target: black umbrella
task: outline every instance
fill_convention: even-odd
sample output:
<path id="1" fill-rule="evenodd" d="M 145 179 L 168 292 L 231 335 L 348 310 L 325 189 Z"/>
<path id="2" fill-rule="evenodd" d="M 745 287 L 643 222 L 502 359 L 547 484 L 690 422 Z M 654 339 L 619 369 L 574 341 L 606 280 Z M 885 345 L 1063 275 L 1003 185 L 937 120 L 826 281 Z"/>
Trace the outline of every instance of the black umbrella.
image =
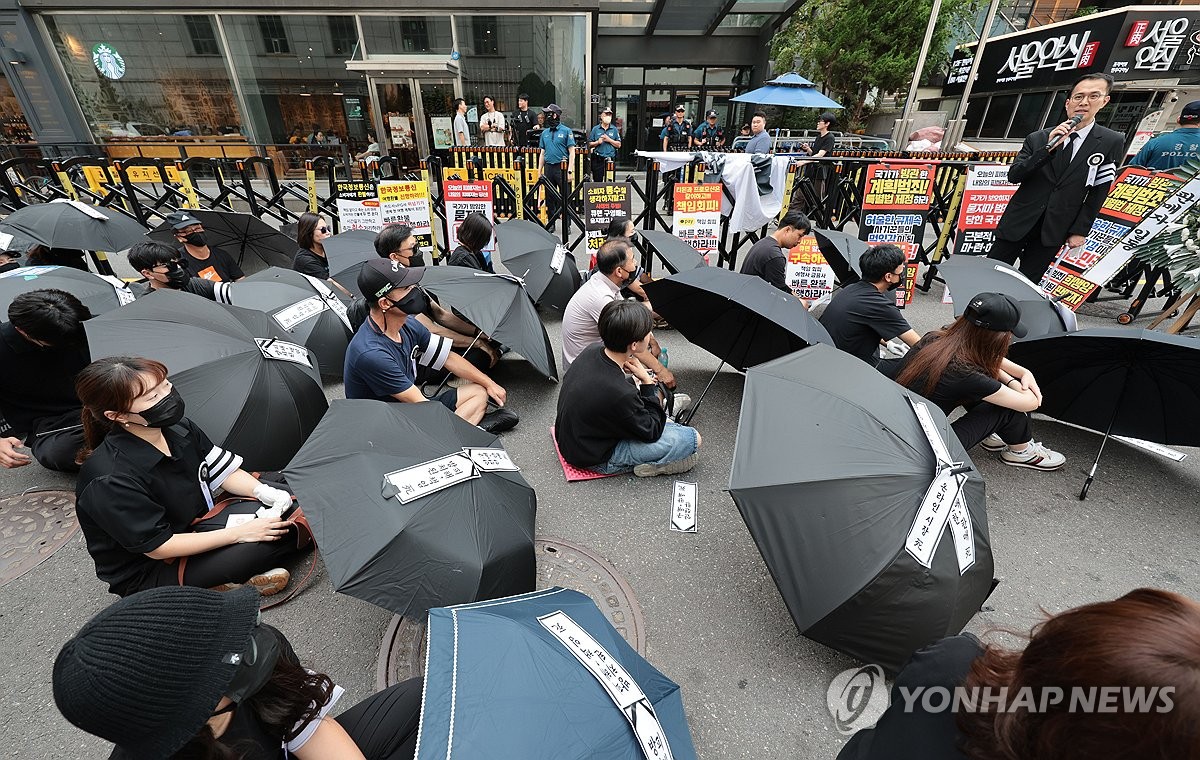
<path id="1" fill-rule="evenodd" d="M 704 348 L 735 368 L 741 370 L 805 348 L 817 342 L 834 343 L 827 332 L 798 299 L 775 288 L 758 277 L 736 273 L 719 267 L 706 267 L 686 271 L 645 284 L 646 292 L 656 311 L 691 342 Z M 686 420 L 691 419 L 715 377 L 715 372 Z"/>
<path id="2" fill-rule="evenodd" d="M 1002 262 L 981 256 L 960 255 L 944 260 L 937 268 L 950 289 L 954 302 L 954 315 L 961 315 L 972 298 L 979 293 L 996 292 L 1011 296 L 1018 303 L 1022 321 L 1027 328 L 1026 340 L 1052 335 L 1061 335 L 1078 328 L 1075 316 L 1066 305 L 1049 300 L 1041 289 L 1032 283 L 1015 268 Z"/>
<path id="3" fill-rule="evenodd" d="M 642 230 L 638 234 L 650 245 L 671 274 L 692 269 L 709 266 L 703 256 L 692 247 L 669 232 L 656 230 Z"/>
<path id="4" fill-rule="evenodd" d="M 326 286 L 326 293 L 318 293 L 304 275 L 276 267 L 271 267 L 241 282 L 231 283 L 227 291 L 231 304 L 263 312 L 273 319 L 281 336 L 291 342 L 305 345 L 315 356 L 322 374 L 340 378 L 343 374 L 343 366 L 347 347 L 352 335 L 345 307 Z M 290 275 L 297 275 L 303 283 L 296 282 Z"/>
<path id="5" fill-rule="evenodd" d="M 845 286 L 860 279 L 860 257 L 870 246 L 865 242 L 844 232 L 814 228 L 812 232 L 817 241 L 820 252 L 833 269 L 840 283 Z"/>
<path id="6" fill-rule="evenodd" d="M 444 306 L 452 306 L 490 337 L 526 358 L 538 372 L 550 379 L 557 379 L 557 371 L 553 352 L 548 336 L 530 297 L 521 280 L 507 275 L 497 275 L 457 266 L 426 267 L 420 286 L 436 295 Z"/>
<path id="7" fill-rule="evenodd" d="M 335 589 L 402 615 L 421 619 L 429 608 L 533 591 L 535 583 L 534 531 L 537 495 L 516 471 L 486 471 L 477 477 L 402 503 L 397 496 L 397 488 L 385 478 L 388 474 L 463 452 L 464 447 L 503 449 L 499 438 L 467 423 L 438 403 L 388 403 L 371 400 L 335 400 L 324 419 L 284 471 L 308 516 Z M 455 461 L 467 471 L 473 470 L 469 462 Z"/>
<path id="8" fill-rule="evenodd" d="M 377 257 L 374 241 L 378 233 L 364 229 L 354 229 L 326 238 L 322 243 L 327 259 L 330 271 L 335 273 L 342 272 L 353 267 L 355 277 L 360 263 Z M 358 292 L 355 287 L 351 292 Z"/>
<path id="9" fill-rule="evenodd" d="M 77 297 L 95 316 L 115 309 L 134 300 L 134 294 L 117 278 L 97 275 L 70 267 L 58 266 L 31 266 L 0 273 L 0 321 L 6 321 L 8 306 L 17 295 L 35 290 L 52 288 L 65 291 Z"/>
<path id="10" fill-rule="evenodd" d="M 60 200 L 47 203 L 31 205 L 17 210 L 0 222 L 0 232 L 22 236 L 49 247 L 112 252 L 121 251 L 144 239 L 147 230 L 136 221 L 116 211 L 100 208 L 77 201 Z"/>
<path id="11" fill-rule="evenodd" d="M 958 633 L 984 602 L 992 588 L 994 571 L 985 506 L 985 485 L 940 409 L 849 355 L 822 345 L 748 369 L 729 485 L 729 489 L 802 635 L 895 672 L 913 652 L 941 637 Z M 961 487 L 961 503 L 952 496 Z M 917 409 L 925 413 L 924 427 Z"/>
<path id="12" fill-rule="evenodd" d="M 122 355 L 152 358 L 164 363 L 187 406 L 186 413 L 217 444 L 244 457 L 247 470 L 277 470 L 283 467 L 310 434 L 328 406 L 311 352 L 278 336 L 287 334 L 266 316 L 257 311 L 217 303 L 182 292 L 164 291 L 84 323 L 93 358 Z"/>
<path id="13" fill-rule="evenodd" d="M 6 232 L 0 232 L 0 252 L 21 256 L 27 254 L 30 248 L 38 245 L 38 242 L 29 237 L 26 234 L 10 230 Z"/>
<path id="14" fill-rule="evenodd" d="M 508 272 L 523 279 L 527 288 L 537 305 L 563 311 L 580 284 L 581 280 L 576 259 L 571 252 L 563 250 L 563 258 L 556 268 L 556 252 L 560 243 L 551 234 L 534 222 L 521 219 L 513 219 L 495 227 L 499 258 Z"/>
<path id="15" fill-rule="evenodd" d="M 1200 342 L 1191 337 L 1165 334 L 1145 329 L 1097 328 L 1021 342 L 1010 347 L 1009 358 L 1035 373 L 1043 395 L 1043 403 L 1038 411 L 1055 419 L 1104 432 L 1104 438 L 1079 496 L 1085 499 L 1109 435 L 1121 435 L 1167 445 L 1200 446 Z"/>
<path id="16" fill-rule="evenodd" d="M 280 232 L 262 220 L 249 214 L 221 211 L 187 209 L 188 213 L 193 216 L 203 225 L 207 244 L 224 250 L 236 258 L 240 264 L 248 253 L 252 253 L 269 266 L 290 267 L 298 248 L 296 241 Z M 173 244 L 176 242 L 171 226 L 164 222 L 148 234 L 152 239 Z"/>

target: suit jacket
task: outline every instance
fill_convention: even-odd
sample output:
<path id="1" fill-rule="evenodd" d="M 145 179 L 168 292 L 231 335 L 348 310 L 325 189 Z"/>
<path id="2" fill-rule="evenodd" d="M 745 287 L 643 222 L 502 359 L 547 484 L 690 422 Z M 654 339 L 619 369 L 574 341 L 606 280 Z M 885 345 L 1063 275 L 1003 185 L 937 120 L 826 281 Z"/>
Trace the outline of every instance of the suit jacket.
<path id="1" fill-rule="evenodd" d="M 1118 165 L 1123 158 L 1124 136 L 1097 124 L 1093 126 L 1071 163 L 1060 174 L 1054 158 L 1065 145 L 1048 153 L 1049 128 L 1027 135 L 1017 158 L 1008 171 L 1009 181 L 1020 185 L 1009 204 L 997 228 L 997 236 L 1002 240 L 1017 241 L 1023 239 L 1041 218 L 1041 244 L 1048 246 L 1061 246 L 1069 235 L 1086 236 L 1109 191 L 1112 180 L 1089 186 L 1089 178 L 1107 164 Z"/>

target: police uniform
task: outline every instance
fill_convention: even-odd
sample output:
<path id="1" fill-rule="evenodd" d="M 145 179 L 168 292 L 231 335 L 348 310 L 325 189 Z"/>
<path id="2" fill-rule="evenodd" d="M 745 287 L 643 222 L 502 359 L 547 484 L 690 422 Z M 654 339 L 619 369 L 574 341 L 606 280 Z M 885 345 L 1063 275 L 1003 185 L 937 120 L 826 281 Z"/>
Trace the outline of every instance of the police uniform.
<path id="1" fill-rule="evenodd" d="M 697 143 L 703 142 L 703 148 L 711 150 L 719 147 L 724 140 L 723 129 L 718 125 L 713 125 L 706 121 L 692 133 Z"/>
<path id="2" fill-rule="evenodd" d="M 593 181 L 600 182 L 604 181 L 607 160 L 615 160 L 617 153 L 616 147 L 609 143 L 605 142 L 591 149 L 591 168 Z M 620 142 L 622 137 L 616 126 L 610 121 L 609 127 L 605 128 L 599 123 L 593 126 L 589 134 L 588 140 L 589 144 L 600 139 L 601 135 L 605 135 L 611 139 Z"/>
<path id="3" fill-rule="evenodd" d="M 574 145 L 574 136 L 571 129 L 560 122 L 556 127 L 546 126 L 541 132 L 539 139 L 539 146 L 543 153 L 544 177 L 557 189 L 562 187 L 564 175 L 561 163 L 570 159 L 570 150 Z M 547 192 L 547 212 L 552 221 L 560 209 L 560 200 L 556 195 Z"/>
<path id="4" fill-rule="evenodd" d="M 694 131 L 690 121 L 686 118 L 680 121 L 670 117 L 660 133 L 660 140 L 667 140 L 667 151 L 685 151 L 690 149 L 690 139 Z M 681 169 L 670 172 L 664 173 L 663 177 L 665 193 L 665 208 L 669 213 L 673 208 L 673 186 L 679 180 Z"/>

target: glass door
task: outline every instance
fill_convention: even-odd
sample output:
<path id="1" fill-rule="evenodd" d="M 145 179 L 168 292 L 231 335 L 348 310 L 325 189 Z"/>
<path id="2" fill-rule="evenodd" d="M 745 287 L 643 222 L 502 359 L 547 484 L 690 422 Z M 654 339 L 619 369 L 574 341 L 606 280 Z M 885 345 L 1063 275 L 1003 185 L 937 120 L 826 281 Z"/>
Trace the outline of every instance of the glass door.
<path id="1" fill-rule="evenodd" d="M 644 150 L 657 151 L 662 151 L 661 131 L 667 119 L 671 118 L 673 105 L 671 89 L 653 89 L 647 88 L 645 92 L 644 126 L 642 130 L 642 145 Z"/>
<path id="2" fill-rule="evenodd" d="M 381 131 L 377 136 L 384 150 L 382 155 L 390 155 L 398 159 L 403 167 L 418 167 L 420 157 L 428 154 L 421 145 L 420 135 L 417 129 L 418 120 L 418 105 L 413 96 L 413 90 L 410 80 L 380 81 L 376 80 L 376 93 L 383 124 Z"/>
<path id="3" fill-rule="evenodd" d="M 615 97 L 612 103 L 615 123 L 622 135 L 622 145 L 618 152 L 618 161 L 632 164 L 635 149 L 645 149 L 639 142 L 644 123 L 644 118 L 641 112 L 641 104 L 640 89 L 625 89 L 617 88 L 615 92 Z"/>
<path id="4" fill-rule="evenodd" d="M 424 155 L 445 151 L 453 146 L 453 102 L 457 96 L 454 80 L 433 80 L 423 79 L 413 81 L 418 84 L 422 114 L 421 123 L 427 142 L 423 145 Z"/>

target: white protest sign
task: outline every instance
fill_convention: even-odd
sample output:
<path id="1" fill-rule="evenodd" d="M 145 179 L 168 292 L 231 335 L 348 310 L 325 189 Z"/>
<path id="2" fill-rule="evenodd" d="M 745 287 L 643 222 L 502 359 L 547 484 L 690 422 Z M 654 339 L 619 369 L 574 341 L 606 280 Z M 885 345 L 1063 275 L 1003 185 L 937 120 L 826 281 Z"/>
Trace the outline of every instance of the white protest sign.
<path id="1" fill-rule="evenodd" d="M 1186 458 L 1187 454 L 1150 441 L 1123 436 L 1113 435 L 1112 438 L 1128 444 L 1165 457 L 1177 462 L 1181 462 Z"/>
<path id="2" fill-rule="evenodd" d="M 931 567 L 933 558 L 948 525 L 954 543 L 960 574 L 964 573 L 974 564 L 975 552 L 972 521 L 962 495 L 962 489 L 967 480 L 966 473 L 954 472 L 956 463 L 952 460 L 946 444 L 939 432 L 925 403 L 907 397 L 937 460 L 938 470 L 926 493 L 905 541 L 905 550 L 924 567 Z"/>
<path id="3" fill-rule="evenodd" d="M 328 308 L 324 300 L 319 296 L 313 296 L 279 310 L 272 315 L 276 322 L 284 329 L 289 331 L 298 324 L 308 319 L 315 317 Z"/>
<path id="4" fill-rule="evenodd" d="M 677 481 L 674 484 L 671 507 L 670 529 L 674 531 L 693 533 L 697 532 L 697 512 L 698 488 L 696 483 Z"/>
<path id="5" fill-rule="evenodd" d="M 402 503 L 407 503 L 460 483 L 480 477 L 471 460 L 464 453 L 456 453 L 404 469 L 385 474 L 383 479 L 395 489 L 395 496 Z"/>
<path id="6" fill-rule="evenodd" d="M 81 201 L 62 198 L 55 198 L 50 203 L 64 203 L 72 206 L 78 210 L 95 219 L 102 220 L 108 220 L 110 217 L 94 206 Z"/>
<path id="7" fill-rule="evenodd" d="M 118 300 L 121 307 L 135 301 L 135 296 L 124 281 L 112 275 L 97 275 L 111 285 Z"/>
<path id="8" fill-rule="evenodd" d="M 302 274 L 310 283 L 329 308 L 337 314 L 343 323 L 349 330 L 353 330 L 352 326 L 348 317 L 348 311 L 347 307 L 325 283 L 319 279 L 311 276 Z"/>
<path id="9" fill-rule="evenodd" d="M 1176 191 L 1153 212 L 1128 233 L 1120 244 L 1083 274 L 1084 279 L 1096 285 L 1105 285 L 1132 258 L 1137 247 L 1146 243 L 1170 224 L 1175 222 L 1186 211 L 1193 209 L 1200 198 L 1200 174 Z"/>
<path id="10" fill-rule="evenodd" d="M 537 618 L 542 626 L 561 643 L 598 681 L 629 722 L 647 760 L 671 760 L 672 754 L 666 736 L 648 699 L 632 677 L 617 660 L 586 631 L 564 612 L 559 611 Z"/>
<path id="11" fill-rule="evenodd" d="M 557 274 L 561 274 L 566 259 L 567 249 L 563 244 L 556 244 L 555 249 L 550 266 L 553 271 Z"/>
<path id="12" fill-rule="evenodd" d="M 497 471 L 519 471 L 520 469 L 512 460 L 508 452 L 502 448 L 467 448 L 463 451 L 480 471 L 488 472 Z"/>
<path id="13" fill-rule="evenodd" d="M 938 431 L 926 404 L 915 400 L 911 397 L 907 397 L 917 417 L 921 427 L 933 450 L 939 464 L 948 464 L 952 461 L 946 445 Z"/>
<path id="14" fill-rule="evenodd" d="M 262 354 L 266 358 L 287 361 L 309 367 L 313 366 L 309 358 L 307 349 L 303 346 L 273 338 L 268 339 L 262 338 L 255 338 Z"/>

